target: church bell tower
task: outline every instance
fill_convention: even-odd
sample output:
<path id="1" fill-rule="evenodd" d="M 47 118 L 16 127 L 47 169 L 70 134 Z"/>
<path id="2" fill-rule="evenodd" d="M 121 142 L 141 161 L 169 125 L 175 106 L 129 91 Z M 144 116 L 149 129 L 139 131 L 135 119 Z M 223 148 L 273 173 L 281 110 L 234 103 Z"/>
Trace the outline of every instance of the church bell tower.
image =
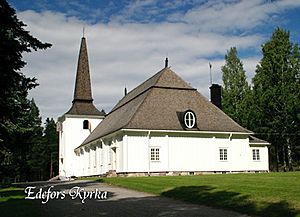
<path id="1" fill-rule="evenodd" d="M 85 37 L 82 37 L 78 61 L 75 84 L 74 95 L 71 108 L 65 114 L 58 118 L 57 129 L 59 132 L 59 178 L 62 180 L 77 176 L 84 176 L 85 171 L 80 171 L 80 163 L 74 149 L 78 147 L 104 118 L 105 114 L 104 110 L 99 111 L 93 103 L 91 83 L 88 58 L 87 45 Z"/>

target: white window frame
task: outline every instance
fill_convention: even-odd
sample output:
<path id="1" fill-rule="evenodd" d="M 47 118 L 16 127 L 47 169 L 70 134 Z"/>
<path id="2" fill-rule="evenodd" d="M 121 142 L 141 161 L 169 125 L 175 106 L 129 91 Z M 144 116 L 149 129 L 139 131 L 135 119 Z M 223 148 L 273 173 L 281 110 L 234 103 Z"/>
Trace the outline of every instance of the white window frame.
<path id="1" fill-rule="evenodd" d="M 113 157 L 113 152 L 112 154 L 113 150 L 112 151 L 111 146 L 107 147 L 109 148 L 108 157 L 108 165 L 112 165 Z"/>
<path id="2" fill-rule="evenodd" d="M 88 169 L 92 168 L 91 167 L 91 157 L 92 159 L 91 155 L 91 151 L 93 150 L 89 149 L 88 156 Z"/>
<path id="3" fill-rule="evenodd" d="M 94 152 L 94 168 L 96 168 L 97 162 L 97 147 L 95 147 Z"/>
<path id="4" fill-rule="evenodd" d="M 228 148 L 226 147 L 221 147 L 223 148 L 219 148 L 219 160 L 223 162 L 224 161 L 228 161 Z"/>
<path id="5" fill-rule="evenodd" d="M 253 161 L 260 161 L 260 149 L 252 149 L 252 157 Z"/>
<path id="6" fill-rule="evenodd" d="M 184 115 L 184 123 L 187 128 L 191 129 L 195 126 L 196 122 L 196 117 L 194 113 L 195 112 L 189 111 L 187 111 Z"/>
<path id="7" fill-rule="evenodd" d="M 153 162 L 159 162 L 160 160 L 160 147 L 150 147 L 150 161 Z"/>

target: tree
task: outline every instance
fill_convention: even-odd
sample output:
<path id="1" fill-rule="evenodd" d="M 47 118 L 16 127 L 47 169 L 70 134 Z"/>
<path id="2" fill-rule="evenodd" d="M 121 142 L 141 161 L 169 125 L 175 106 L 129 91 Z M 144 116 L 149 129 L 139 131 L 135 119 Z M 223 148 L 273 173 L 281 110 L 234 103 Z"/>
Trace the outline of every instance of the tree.
<path id="1" fill-rule="evenodd" d="M 10 7 L 8 3 L 4 0 L 0 0 L 0 73 L 0 155 L 0 178 L 15 176 L 19 173 L 18 169 L 15 169 L 15 161 L 21 161 L 26 160 L 17 154 L 20 154 L 16 147 L 20 147 L 26 151 L 28 151 L 27 146 L 22 144 L 27 142 L 25 141 L 20 141 L 20 135 L 23 135 L 31 131 L 31 125 L 26 121 L 28 109 L 30 109 L 30 101 L 27 99 L 28 91 L 38 85 L 35 78 L 30 78 L 21 73 L 20 70 L 24 67 L 26 63 L 22 58 L 22 54 L 31 52 L 32 50 L 45 49 L 51 47 L 51 44 L 41 42 L 29 34 L 30 33 L 23 28 L 27 26 L 18 19 L 14 9 Z"/>
<path id="2" fill-rule="evenodd" d="M 26 180 L 41 180 L 44 176 L 44 171 L 43 167 L 45 163 L 45 152 L 46 154 L 45 144 L 43 140 L 43 128 L 41 125 L 42 122 L 39 110 L 35 103 L 34 99 L 29 101 L 29 108 L 27 113 L 24 117 L 24 125 L 28 127 L 28 130 L 24 133 L 18 135 L 19 140 L 18 145 L 19 145 L 18 150 L 15 150 L 15 153 L 17 153 L 16 157 L 22 156 L 21 160 L 16 166 L 23 168 L 19 173 L 21 178 L 25 177 Z M 22 153 L 17 152 L 21 149 Z"/>
<path id="3" fill-rule="evenodd" d="M 47 148 L 48 152 L 48 159 L 49 159 L 47 171 L 48 171 L 49 178 L 51 178 L 58 174 L 58 134 L 56 130 L 56 124 L 52 117 L 51 119 L 47 118 L 45 123 L 44 134 L 43 138 Z"/>
<path id="4" fill-rule="evenodd" d="M 256 116 L 254 120 L 255 131 L 260 133 L 266 139 L 272 143 L 271 153 L 274 153 L 273 159 L 277 164 L 276 166 L 278 170 L 278 162 L 283 162 L 283 170 L 292 169 L 292 160 L 296 153 L 295 150 L 299 143 L 300 125 L 300 85 L 299 81 L 300 75 L 300 55 L 298 45 L 291 42 L 289 36 L 289 32 L 277 27 L 269 41 L 262 45 L 262 49 L 263 57 L 257 66 L 255 76 L 253 80 L 253 94 L 256 100 L 256 105 L 252 108 Z"/>
<path id="5" fill-rule="evenodd" d="M 237 49 L 232 46 L 225 56 L 225 65 L 221 67 L 223 74 L 223 80 L 222 101 L 222 105 L 224 112 L 232 118 L 243 126 L 248 127 L 248 114 L 247 110 L 248 110 L 247 106 L 248 102 L 248 95 L 250 92 L 250 88 L 246 79 L 246 75 L 243 66 L 243 64 L 237 55 Z"/>

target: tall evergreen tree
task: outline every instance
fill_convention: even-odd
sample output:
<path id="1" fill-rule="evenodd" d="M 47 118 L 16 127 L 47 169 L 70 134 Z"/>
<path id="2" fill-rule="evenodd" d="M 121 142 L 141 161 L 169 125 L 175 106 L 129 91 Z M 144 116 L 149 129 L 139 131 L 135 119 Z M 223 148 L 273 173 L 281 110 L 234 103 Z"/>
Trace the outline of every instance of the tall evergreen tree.
<path id="1" fill-rule="evenodd" d="M 30 110 L 31 103 L 27 99 L 28 91 L 37 85 L 35 78 L 30 78 L 21 73 L 20 71 L 26 64 L 21 55 L 25 52 L 27 53 L 33 50 L 44 49 L 49 48 L 51 45 L 47 43 L 43 43 L 29 34 L 24 28 L 26 25 L 18 19 L 14 9 L 4 0 L 0 0 L 0 84 L 0 179 L 11 176 L 20 175 L 22 169 L 15 168 L 15 160 L 22 161 L 26 160 L 20 155 L 20 151 L 15 148 L 20 147 L 26 151 L 28 151 L 26 145 L 22 145 L 27 141 L 19 141 L 20 135 L 31 131 L 31 127 L 26 120 L 28 109 Z"/>
<path id="2" fill-rule="evenodd" d="M 56 124 L 52 117 L 51 119 L 47 118 L 45 123 L 44 134 L 44 141 L 46 145 L 48 151 L 47 155 L 48 153 L 47 159 L 50 159 L 47 161 L 49 161 L 47 165 L 47 171 L 50 179 L 51 178 L 58 174 L 58 133 L 56 130 Z"/>
<path id="3" fill-rule="evenodd" d="M 45 159 L 44 158 L 46 150 L 44 146 L 45 146 L 43 139 L 43 130 L 42 125 L 41 127 L 42 122 L 39 110 L 35 103 L 33 99 L 29 101 L 29 109 L 26 116 L 26 120 L 25 125 L 29 129 L 24 133 L 19 136 L 19 145 L 21 146 L 18 150 L 23 149 L 24 160 L 18 163 L 22 164 L 23 169 L 24 170 L 20 171 L 21 178 L 25 178 L 27 180 L 41 180 L 44 176 L 44 169 L 43 167 Z M 22 156 L 22 153 L 20 153 L 15 157 Z"/>
<path id="4" fill-rule="evenodd" d="M 248 125 L 248 121 L 247 102 L 246 98 L 249 97 L 250 88 L 246 79 L 246 76 L 242 61 L 238 58 L 237 53 L 237 49 L 232 46 L 225 56 L 225 65 L 221 67 L 223 74 L 223 80 L 222 101 L 222 105 L 224 112 L 232 118 L 246 128 Z"/>
<path id="5" fill-rule="evenodd" d="M 300 85 L 299 81 L 300 75 L 300 56 L 298 44 L 294 44 L 290 41 L 289 32 L 277 27 L 269 41 L 262 45 L 263 58 L 257 66 L 255 76 L 253 80 L 253 93 L 256 100 L 256 104 L 253 108 L 256 118 L 254 119 L 255 131 L 261 133 L 263 137 L 272 143 L 271 152 L 273 155 L 273 161 L 277 162 L 281 161 L 283 165 L 283 170 L 292 169 L 292 160 L 296 153 L 295 150 L 298 143 L 299 145 L 300 123 Z"/>

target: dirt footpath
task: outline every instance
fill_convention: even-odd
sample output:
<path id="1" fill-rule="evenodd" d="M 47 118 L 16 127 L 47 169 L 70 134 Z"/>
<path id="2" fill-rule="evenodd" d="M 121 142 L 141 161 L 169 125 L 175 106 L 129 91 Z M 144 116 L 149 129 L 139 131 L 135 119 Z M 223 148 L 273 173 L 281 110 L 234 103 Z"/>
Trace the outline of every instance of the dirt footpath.
<path id="1" fill-rule="evenodd" d="M 44 216 L 67 217 L 84 217 L 101 216 L 124 217 L 152 217 L 157 216 L 161 217 L 166 216 L 182 216 L 186 217 L 190 216 L 209 217 L 245 217 L 247 216 L 235 212 L 219 209 L 211 208 L 206 206 L 190 204 L 168 198 L 160 197 L 150 194 L 126 189 L 102 183 L 89 181 L 74 181 L 70 182 L 52 184 L 54 187 L 50 190 L 58 192 L 63 192 L 58 199 L 51 199 L 43 205 L 39 199 L 34 202 L 40 203 Z M 94 192 L 93 194 L 87 193 L 84 195 L 92 198 L 83 199 L 84 192 Z M 43 190 L 48 190 L 50 186 L 44 185 Z M 78 189 L 85 189 L 80 192 L 81 198 L 78 193 Z M 71 198 L 70 193 L 71 191 L 74 199 Z M 63 193 L 65 196 L 62 200 Z"/>

